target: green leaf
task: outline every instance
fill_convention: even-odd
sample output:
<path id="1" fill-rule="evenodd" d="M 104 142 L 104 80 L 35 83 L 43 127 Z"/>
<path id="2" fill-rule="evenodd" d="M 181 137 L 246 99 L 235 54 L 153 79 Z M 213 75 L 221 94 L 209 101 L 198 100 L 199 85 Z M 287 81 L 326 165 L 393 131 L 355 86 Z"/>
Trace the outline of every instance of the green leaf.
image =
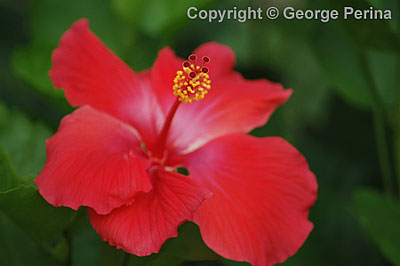
<path id="1" fill-rule="evenodd" d="M 182 264 L 183 260 L 180 258 L 171 256 L 167 256 L 155 255 L 154 258 L 147 262 L 146 266 L 178 266 Z M 128 264 L 131 266 L 136 266 L 137 264 L 134 260 Z"/>
<path id="2" fill-rule="evenodd" d="M 361 47 L 368 48 L 372 48 L 400 52 L 400 40 L 398 36 L 387 20 L 373 19 L 356 19 L 351 16 L 347 19 L 341 18 L 338 22 L 340 23 L 344 30 L 348 32 L 349 36 Z M 328 0 L 329 7 L 339 10 L 339 12 L 344 12 L 344 7 L 347 7 L 351 6 L 354 10 L 369 10 L 371 4 L 364 0 L 360 0 L 351 4 L 350 6 L 347 0 Z M 392 19 L 396 16 L 392 8 Z"/>
<path id="3" fill-rule="evenodd" d="M 16 266 L 49 265 L 47 259 L 44 255 L 43 251 L 37 243 L 30 238 L 22 231 L 5 215 L 0 211 L 0 257 L 1 265 Z"/>
<path id="4" fill-rule="evenodd" d="M 329 103 L 328 102 L 332 93 L 328 87 L 329 83 L 323 73 L 310 49 L 304 48 L 291 58 L 291 63 L 287 68 L 284 78 L 283 84 L 293 89 L 293 93 L 288 101 L 286 107 L 277 111 L 282 113 L 282 117 L 280 117 L 280 122 L 285 124 L 285 138 L 291 140 L 295 140 L 299 130 L 303 130 L 303 128 L 311 123 L 318 124 L 325 120 L 328 114 Z M 302 69 L 305 64 L 307 68 Z M 266 127 L 268 130 L 268 122 Z M 283 134 L 279 132 L 276 134 Z"/>
<path id="5" fill-rule="evenodd" d="M 148 4 L 148 1 L 136 0 L 112 0 L 112 5 L 115 10 L 119 15 L 133 26 L 135 26 L 142 16 L 143 15 L 143 11 Z"/>
<path id="6" fill-rule="evenodd" d="M 115 266 L 122 265 L 124 260 L 127 255 L 125 252 L 114 247 L 109 245 L 107 242 L 102 242 L 100 254 L 101 256 L 101 266 Z"/>
<path id="7" fill-rule="evenodd" d="M 47 47 L 40 45 L 24 47 L 15 50 L 12 56 L 12 65 L 15 75 L 23 80 L 35 88 L 37 88 L 42 94 L 54 97 L 63 98 L 64 96 L 63 91 L 54 89 L 54 88 L 48 75 L 51 65 L 50 57 L 52 49 L 52 47 Z"/>
<path id="8" fill-rule="evenodd" d="M 131 255 L 129 261 L 129 266 L 178 266 L 182 264 L 183 260 L 179 258 L 156 254 L 155 254 L 145 257 L 140 257 Z"/>
<path id="9" fill-rule="evenodd" d="M 233 261 L 225 259 L 223 259 L 222 262 L 224 265 L 229 266 L 251 266 L 251 264 L 246 262 L 241 262 Z"/>
<path id="10" fill-rule="evenodd" d="M 75 218 L 75 213 L 73 210 L 63 207 L 56 208 L 47 203 L 40 195 L 35 187 L 28 185 L 24 185 L 17 188 L 0 193 L 0 209 L 16 224 L 31 237 L 35 240 L 45 240 L 68 227 Z"/>
<path id="11" fill-rule="evenodd" d="M 337 27 L 331 25 L 327 25 L 328 29 L 320 34 L 313 43 L 314 51 L 319 62 L 332 84 L 332 88 L 346 100 L 351 104 L 363 108 L 369 108 L 372 104 L 372 100 L 365 75 L 361 70 L 360 54 L 362 51 L 350 41 L 347 35 Z M 393 110 L 396 104 L 395 102 L 397 90 L 397 80 L 398 76 L 397 65 L 399 58 L 399 54 L 394 51 L 366 49 L 365 52 L 367 59 L 367 64 L 370 69 L 379 94 L 387 110 Z"/>
<path id="12" fill-rule="evenodd" d="M 398 87 L 398 63 L 400 58 L 398 54 L 391 52 L 386 51 L 382 51 L 370 50 L 367 54 L 367 58 L 369 66 L 371 70 L 372 75 L 376 84 L 378 92 L 386 108 L 391 111 L 396 107 L 396 95 L 399 90 Z"/>
<path id="13" fill-rule="evenodd" d="M 50 137 L 50 130 L 41 123 L 31 121 L 23 114 L 17 111 L 9 111 L 0 103 L 0 147 L 6 150 L 10 156 L 18 171 L 24 178 L 22 179 L 27 180 L 24 176 L 36 176 L 44 165 L 46 157 L 45 144 L 46 139 Z"/>
<path id="14" fill-rule="evenodd" d="M 355 213 L 360 223 L 367 232 L 372 240 L 379 248 L 386 258 L 396 265 L 400 265 L 400 233 L 399 229 L 400 221 L 400 202 L 389 198 L 377 192 L 366 189 L 356 191 L 354 198 L 354 203 Z"/>
<path id="15" fill-rule="evenodd" d="M 190 1 L 184 0 L 150 0 L 146 1 L 134 0 L 114 0 L 113 3 L 116 11 L 127 21 L 132 25 L 137 26 L 150 35 L 158 38 L 160 35 L 167 36 L 182 29 L 190 21 L 187 17 L 187 9 L 194 5 Z M 196 6 L 199 10 L 214 2 L 211 0 L 196 1 Z"/>
<path id="16" fill-rule="evenodd" d="M 136 266 L 176 266 L 180 265 L 183 261 L 182 259 L 177 257 L 160 254 L 154 254 L 147 256 L 141 257 L 129 254 L 112 246 L 105 242 L 104 241 L 101 250 L 101 266 L 122 266 L 127 264 L 126 261 L 130 262 L 126 265 Z"/>
<path id="17" fill-rule="evenodd" d="M 1 183 L 0 191 L 0 210 L 5 214 L 26 233 L 33 239 L 38 241 L 46 239 L 68 227 L 75 217 L 75 211 L 64 207 L 58 208 L 53 207 L 42 198 L 35 187 L 31 185 L 27 185 L 22 183 L 22 178 L 18 176 L 13 167 L 8 156 L 4 152 L 0 150 L 0 180 L 7 180 Z M 10 187 L 18 184 L 22 184 L 17 187 L 11 189 Z"/>
<path id="18" fill-rule="evenodd" d="M 368 90 L 368 85 L 365 81 L 357 52 L 357 48 L 353 43 L 349 41 L 346 35 L 338 28 L 330 24 L 329 24 L 325 30 L 317 37 L 313 43 L 316 57 L 332 84 L 332 88 L 346 100 L 351 104 L 360 107 L 366 108 L 371 106 L 371 97 Z"/>
<path id="19" fill-rule="evenodd" d="M 206 246 L 201 237 L 200 232 L 198 226 L 191 222 L 187 222 L 178 228 L 178 237 L 167 240 L 161 250 L 161 253 L 181 258 L 187 260 L 215 260 L 221 258 L 218 255 Z"/>
<path id="20" fill-rule="evenodd" d="M 20 47 L 15 50 L 12 59 L 12 67 L 15 75 L 31 85 L 34 88 L 43 95 L 54 98 L 63 98 L 63 93 L 54 89 L 48 75 L 51 65 L 51 56 L 53 49 L 55 49 L 63 33 L 77 20 L 83 18 L 88 18 L 90 22 L 90 27 L 100 38 L 109 47 L 118 54 L 125 52 L 132 41 L 132 34 L 129 28 L 116 19 L 109 7 L 109 2 L 105 0 L 87 0 L 85 1 L 73 0 L 66 1 L 62 0 L 38 0 L 33 2 L 28 14 L 32 40 L 26 47 Z"/>
<path id="21" fill-rule="evenodd" d="M 85 209 L 80 209 L 80 214 L 77 219 L 68 231 L 73 235 L 72 239 L 72 243 L 71 247 L 72 251 L 72 266 L 96 266 L 100 265 L 100 256 L 101 240 L 99 236 L 92 227 L 89 220 L 87 213 Z M 117 266 L 117 264 L 114 265 Z"/>
<path id="22" fill-rule="evenodd" d="M 4 150 L 0 149 L 0 192 L 3 192 L 11 189 L 14 188 L 23 183 L 23 179 L 17 175 L 16 171 L 13 166 L 11 162 L 11 160 L 9 156 Z"/>
<path id="23" fill-rule="evenodd" d="M 395 166 L 397 175 L 397 179 L 399 183 L 400 181 L 400 89 L 397 96 L 397 110 L 395 110 L 394 115 L 394 146 Z"/>

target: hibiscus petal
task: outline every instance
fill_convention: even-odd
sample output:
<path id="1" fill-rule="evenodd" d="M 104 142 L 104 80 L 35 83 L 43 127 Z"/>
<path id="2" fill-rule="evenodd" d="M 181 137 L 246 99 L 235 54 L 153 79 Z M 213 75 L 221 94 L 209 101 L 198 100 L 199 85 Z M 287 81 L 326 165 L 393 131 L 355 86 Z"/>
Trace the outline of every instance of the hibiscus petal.
<path id="1" fill-rule="evenodd" d="M 200 101 L 180 106 L 172 123 L 167 144 L 171 150 L 175 150 L 179 152 L 186 153 L 194 150 L 211 140 L 226 134 L 235 133 L 246 133 L 257 127 L 264 125 L 276 108 L 290 97 L 292 91 L 283 89 L 280 84 L 271 82 L 266 80 L 256 80 L 252 81 L 246 80 L 238 74 L 231 74 L 231 76 L 212 81 L 212 88 L 205 98 Z M 188 134 L 188 127 L 190 130 Z"/>
<path id="2" fill-rule="evenodd" d="M 230 259 L 249 262 L 256 266 L 263 266 L 283 262 L 297 251 L 306 239 L 313 227 L 312 223 L 307 220 L 309 209 L 315 202 L 317 193 L 317 183 L 304 158 L 297 150 L 281 138 L 274 137 L 268 138 L 259 138 L 238 134 L 232 134 L 217 139 L 207 144 L 198 150 L 181 158 L 181 162 L 188 166 L 190 175 L 213 192 L 213 196 L 204 202 L 194 216 L 194 221 L 199 225 L 203 239 L 208 246 L 221 255 Z"/>
<path id="3" fill-rule="evenodd" d="M 232 50 L 228 46 L 214 42 L 210 42 L 202 45 L 197 48 L 194 52 L 198 57 L 198 60 L 202 60 L 203 56 L 207 56 L 210 58 L 210 62 L 206 63 L 205 66 L 209 67 L 209 72 L 211 79 L 215 79 L 230 74 L 235 64 L 235 56 Z"/>
<path id="4" fill-rule="evenodd" d="M 160 51 L 152 69 L 152 80 L 154 89 L 156 92 L 160 102 L 164 108 L 164 112 L 167 112 L 177 97 L 172 94 L 173 81 L 177 73 L 177 71 L 182 69 L 183 59 L 177 57 L 174 52 L 168 46 Z M 232 72 L 235 61 L 235 57 L 232 50 L 227 46 L 213 42 L 209 42 L 200 46 L 194 53 L 198 56 L 197 62 L 200 64 L 203 56 L 208 56 L 212 60 L 206 64 L 210 71 L 209 72 L 212 80 L 220 78 L 231 74 Z"/>
<path id="5" fill-rule="evenodd" d="M 172 122 L 167 143 L 168 149 L 173 153 L 187 153 L 196 149 L 210 140 L 226 134 L 248 132 L 257 127 L 264 125 L 274 110 L 289 98 L 292 91 L 283 89 L 280 84 L 264 80 L 247 81 L 241 75 L 233 71 L 235 60 L 232 50 L 224 45 L 212 42 L 201 46 L 195 51 L 200 61 L 203 56 L 209 56 L 211 60 L 207 65 L 211 76 L 211 90 L 203 100 L 189 104 L 181 104 Z M 178 70 L 182 69 L 183 60 L 175 56 L 174 52 L 167 47 L 160 51 L 152 70 L 152 84 L 165 114 L 170 109 L 176 99 L 172 92 L 173 80 Z"/>
<path id="6" fill-rule="evenodd" d="M 108 49 L 90 30 L 86 19 L 81 19 L 75 23 L 61 38 L 58 48 L 53 52 L 52 59 L 53 64 L 50 73 L 54 86 L 65 90 L 66 97 L 72 106 L 78 106 L 89 105 L 130 123 L 137 129 L 147 143 L 156 137 L 157 130 L 164 118 L 150 83 L 149 72 L 137 75 L 123 62 Z"/>
<path id="7" fill-rule="evenodd" d="M 145 170 L 148 164 L 144 158 L 140 156 L 140 144 L 135 134 L 137 134 L 131 126 L 123 123 L 109 115 L 96 110 L 87 105 L 77 110 L 63 119 L 57 133 L 47 141 L 47 161 L 45 167 L 35 180 L 41 194 L 48 202 L 56 206 L 66 206 L 75 209 L 82 205 L 94 208 L 98 213 L 106 214 L 115 208 L 133 201 L 137 192 L 151 190 L 152 186 Z"/>
<path id="8" fill-rule="evenodd" d="M 175 54 L 168 46 L 160 51 L 151 71 L 152 81 L 152 85 L 155 91 L 162 106 L 164 112 L 167 113 L 169 109 L 172 105 L 176 98 L 173 94 L 172 88 L 174 83 L 173 82 L 178 70 L 182 68 L 182 64 L 183 60 L 175 56 Z"/>
<path id="9" fill-rule="evenodd" d="M 188 177 L 175 173 L 157 170 L 153 172 L 154 189 L 151 192 L 138 195 L 133 204 L 128 206 L 124 206 L 114 210 L 109 215 L 99 215 L 93 210 L 89 208 L 89 215 L 91 223 L 94 228 L 103 239 L 112 245 L 125 251 L 136 255 L 143 256 L 158 252 L 162 245 L 168 238 L 177 236 L 177 227 L 185 221 L 192 218 L 193 212 L 198 209 L 203 200 L 210 195 L 209 193 L 200 188 L 196 182 Z"/>

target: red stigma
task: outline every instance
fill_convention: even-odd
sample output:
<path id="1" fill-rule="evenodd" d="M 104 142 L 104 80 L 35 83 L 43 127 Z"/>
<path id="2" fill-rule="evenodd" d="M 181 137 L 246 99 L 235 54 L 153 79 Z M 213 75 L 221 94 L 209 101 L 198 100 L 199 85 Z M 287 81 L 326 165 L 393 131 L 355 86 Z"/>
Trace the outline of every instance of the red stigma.
<path id="1" fill-rule="evenodd" d="M 197 58 L 198 57 L 194 54 L 193 54 L 189 56 L 189 60 L 191 61 L 195 61 Z"/>
<path id="2" fill-rule="evenodd" d="M 203 56 L 203 58 L 202 59 L 204 63 L 206 63 L 210 62 L 210 58 L 207 56 Z"/>

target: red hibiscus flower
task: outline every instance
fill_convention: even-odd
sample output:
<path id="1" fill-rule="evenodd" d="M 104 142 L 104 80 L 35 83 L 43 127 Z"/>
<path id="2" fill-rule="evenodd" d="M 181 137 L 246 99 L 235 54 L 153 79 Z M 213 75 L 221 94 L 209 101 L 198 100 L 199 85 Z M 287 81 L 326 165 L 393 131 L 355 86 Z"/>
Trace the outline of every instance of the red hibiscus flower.
<path id="1" fill-rule="evenodd" d="M 87 206 L 92 226 L 105 241 L 128 252 L 141 256 L 157 252 L 166 239 L 177 236 L 177 227 L 187 220 L 194 221 L 199 227 L 205 243 L 218 254 L 230 259 L 249 262 L 256 266 L 264 266 L 282 262 L 295 253 L 306 239 L 313 226 L 307 219 L 309 210 L 316 198 L 317 183 L 304 157 L 286 141 L 278 137 L 258 138 L 246 135 L 251 129 L 265 124 L 273 110 L 289 98 L 291 91 L 283 89 L 281 85 L 264 80 L 249 81 L 233 70 L 235 60 L 232 51 L 224 45 L 213 43 L 202 44 L 186 62 L 176 56 L 168 47 L 161 50 L 152 69 L 136 74 L 109 50 L 101 42 L 89 29 L 87 20 L 79 20 L 62 37 L 59 46 L 53 53 L 50 75 L 55 87 L 62 88 L 70 104 L 79 108 L 63 119 L 57 133 L 47 141 L 47 163 L 35 181 L 42 196 L 53 205 L 76 209 L 80 206 Z M 189 177 L 176 172 L 177 167 L 187 167 Z"/>

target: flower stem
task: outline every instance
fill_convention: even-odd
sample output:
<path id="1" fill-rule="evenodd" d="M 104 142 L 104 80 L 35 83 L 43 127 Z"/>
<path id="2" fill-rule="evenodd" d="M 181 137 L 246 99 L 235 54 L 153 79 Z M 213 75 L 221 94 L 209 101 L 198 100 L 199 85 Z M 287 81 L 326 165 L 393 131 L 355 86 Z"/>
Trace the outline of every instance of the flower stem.
<path id="1" fill-rule="evenodd" d="M 387 141 L 387 137 L 385 127 L 385 110 L 384 105 L 378 92 L 374 79 L 370 70 L 368 64 L 366 57 L 365 52 L 360 52 L 360 60 L 363 72 L 366 79 L 372 100 L 373 108 L 374 127 L 377 149 L 379 162 L 383 179 L 383 183 L 385 191 L 388 196 L 393 196 L 393 186 L 391 166 L 390 164 L 388 146 Z"/>
<path id="2" fill-rule="evenodd" d="M 72 246 L 72 238 L 70 232 L 69 233 L 66 229 L 64 232 L 63 230 L 63 235 L 67 243 L 68 249 L 67 259 L 66 260 L 64 264 L 66 266 L 71 266 L 72 264 L 73 247 Z"/>
<path id="3" fill-rule="evenodd" d="M 164 155 L 163 152 L 165 148 L 166 141 L 171 124 L 174 116 L 180 104 L 180 102 L 178 98 L 176 100 L 169 111 L 165 120 L 164 124 L 157 141 L 156 146 L 154 150 L 154 155 L 158 157 L 162 157 Z"/>
<path id="4" fill-rule="evenodd" d="M 397 181 L 398 195 L 400 198 L 400 77 L 398 77 L 397 84 L 398 88 L 396 97 L 394 119 L 394 148 L 395 164 L 397 176 Z M 400 59 L 397 67 L 399 72 L 400 70 Z"/>
<path id="5" fill-rule="evenodd" d="M 395 135 L 395 143 L 394 147 L 395 161 L 397 175 L 397 179 L 398 193 L 400 198 L 400 109 L 397 113 L 397 116 L 398 118 L 396 122 Z"/>
<path id="6" fill-rule="evenodd" d="M 123 260 L 122 266 L 128 266 L 129 264 L 129 263 L 131 256 L 129 253 L 126 253 Z"/>

